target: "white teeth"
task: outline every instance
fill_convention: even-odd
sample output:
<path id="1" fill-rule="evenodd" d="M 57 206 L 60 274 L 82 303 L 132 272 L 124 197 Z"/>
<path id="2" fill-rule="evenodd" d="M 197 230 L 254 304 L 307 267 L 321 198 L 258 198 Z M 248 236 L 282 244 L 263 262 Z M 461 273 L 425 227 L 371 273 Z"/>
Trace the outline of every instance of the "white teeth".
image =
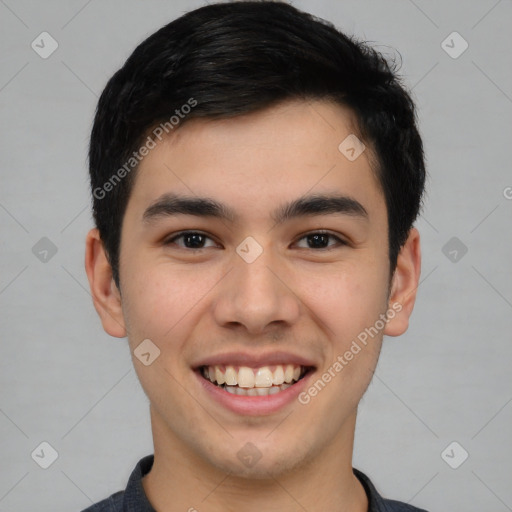
<path id="1" fill-rule="evenodd" d="M 224 375 L 218 367 L 216 368 L 215 369 L 215 379 L 218 384 L 221 385 L 225 383 L 225 377 Z"/>
<path id="2" fill-rule="evenodd" d="M 225 386 L 223 389 L 231 394 L 242 396 L 264 396 L 276 394 L 290 387 L 290 384 L 285 383 L 280 386 L 274 386 L 266 388 L 244 388 L 236 386 Z"/>
<path id="3" fill-rule="evenodd" d="M 284 383 L 284 372 L 283 367 L 279 365 L 280 366 L 276 366 L 276 368 L 273 374 L 273 384 L 276 385 L 280 385 Z"/>
<path id="4" fill-rule="evenodd" d="M 259 368 L 255 376 L 255 386 L 259 388 L 267 388 L 272 386 L 273 382 L 273 377 L 272 373 L 268 367 Z M 300 367 L 299 372 L 300 374 Z"/>
<path id="5" fill-rule="evenodd" d="M 299 380 L 303 372 L 304 368 L 300 366 L 291 364 L 286 365 L 275 365 L 273 373 L 269 366 L 265 366 L 255 369 L 244 366 L 237 367 L 230 365 L 225 366 L 218 365 L 203 367 L 203 375 L 212 382 L 227 389 L 232 386 L 237 389 L 228 391 L 239 394 L 238 389 L 256 389 L 249 396 L 272 394 L 276 393 L 275 389 L 279 390 L 284 385 L 288 386 Z M 269 393 L 259 393 L 259 389 L 269 390 Z"/>
<path id="6" fill-rule="evenodd" d="M 254 388 L 255 382 L 255 378 L 254 373 L 252 369 L 247 367 L 240 367 L 237 380 L 238 382 L 238 386 L 244 388 Z"/>
<path id="7" fill-rule="evenodd" d="M 233 385 L 233 386 L 237 385 L 237 377 L 236 372 L 233 366 L 228 366 L 226 367 L 225 376 L 225 383 L 228 385 Z"/>
<path id="8" fill-rule="evenodd" d="M 291 365 L 287 365 L 284 374 L 284 379 L 286 383 L 291 383 L 293 379 L 294 369 L 295 368 Z"/>

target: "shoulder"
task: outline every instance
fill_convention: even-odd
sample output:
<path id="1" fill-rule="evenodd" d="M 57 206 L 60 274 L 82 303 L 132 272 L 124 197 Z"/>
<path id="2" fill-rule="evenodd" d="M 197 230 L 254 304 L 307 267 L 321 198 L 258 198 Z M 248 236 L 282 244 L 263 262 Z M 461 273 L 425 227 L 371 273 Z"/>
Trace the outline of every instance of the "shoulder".
<path id="1" fill-rule="evenodd" d="M 85 509 L 80 512 L 121 512 L 123 504 L 124 491 L 118 491 L 107 498 L 97 503 L 92 505 L 86 509 Z"/>

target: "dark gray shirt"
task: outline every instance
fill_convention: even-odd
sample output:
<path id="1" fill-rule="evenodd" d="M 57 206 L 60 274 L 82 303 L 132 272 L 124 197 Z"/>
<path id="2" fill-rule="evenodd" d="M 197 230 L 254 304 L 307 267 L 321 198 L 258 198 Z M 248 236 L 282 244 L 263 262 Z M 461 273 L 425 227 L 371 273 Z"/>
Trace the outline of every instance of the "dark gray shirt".
<path id="1" fill-rule="evenodd" d="M 142 481 L 142 477 L 148 474 L 153 464 L 154 455 L 148 455 L 140 460 L 131 474 L 126 489 L 116 492 L 109 497 L 89 507 L 81 512 L 156 512 L 148 500 L 143 488 Z M 357 469 L 352 470 L 362 484 L 367 494 L 369 505 L 368 512 L 428 512 L 426 511 L 401 502 L 382 498 L 366 475 Z"/>

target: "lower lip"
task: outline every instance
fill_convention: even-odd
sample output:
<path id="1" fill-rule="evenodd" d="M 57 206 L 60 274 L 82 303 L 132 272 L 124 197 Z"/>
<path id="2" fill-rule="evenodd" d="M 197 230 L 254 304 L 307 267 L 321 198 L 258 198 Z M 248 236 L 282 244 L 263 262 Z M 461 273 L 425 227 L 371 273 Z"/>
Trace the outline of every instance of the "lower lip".
<path id="1" fill-rule="evenodd" d="M 272 395 L 260 396 L 243 396 L 231 394 L 203 377 L 199 371 L 195 371 L 200 383 L 215 401 L 235 413 L 254 416 L 271 414 L 280 410 L 297 399 L 298 395 L 307 387 L 307 382 L 314 372 L 310 371 L 299 381 L 284 390 Z"/>

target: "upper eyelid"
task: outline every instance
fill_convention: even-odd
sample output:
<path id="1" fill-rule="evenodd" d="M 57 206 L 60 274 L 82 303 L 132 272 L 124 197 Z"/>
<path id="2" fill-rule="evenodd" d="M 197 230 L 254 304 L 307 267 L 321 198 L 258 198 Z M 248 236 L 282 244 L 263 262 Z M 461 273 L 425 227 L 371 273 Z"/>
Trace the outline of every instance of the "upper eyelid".
<path id="1" fill-rule="evenodd" d="M 318 229 L 316 230 L 312 230 L 300 235 L 295 239 L 294 244 L 306 237 L 316 234 L 320 234 L 327 235 L 335 239 L 340 243 L 344 245 L 349 243 L 341 236 L 324 229 Z M 170 243 L 179 238 L 188 234 L 198 234 L 210 239 L 216 243 L 218 243 L 215 238 L 204 232 L 196 230 L 185 230 L 172 235 L 164 240 L 164 245 Z"/>

